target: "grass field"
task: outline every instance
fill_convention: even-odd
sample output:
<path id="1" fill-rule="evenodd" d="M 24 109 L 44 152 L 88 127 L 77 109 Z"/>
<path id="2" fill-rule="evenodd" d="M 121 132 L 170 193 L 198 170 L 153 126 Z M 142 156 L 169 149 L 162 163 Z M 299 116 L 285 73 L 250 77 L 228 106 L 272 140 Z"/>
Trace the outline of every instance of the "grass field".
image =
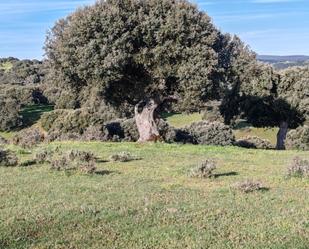
<path id="1" fill-rule="evenodd" d="M 252 127 L 246 123 L 244 122 L 243 121 L 242 126 L 237 127 L 234 131 L 235 138 L 238 139 L 243 138 L 247 136 L 257 136 L 264 139 L 268 139 L 275 147 L 277 138 L 276 138 L 278 130 L 278 128 L 260 128 Z M 202 114 L 197 113 L 189 114 L 184 114 L 178 113 L 180 114 L 165 114 L 164 113 L 163 118 L 165 118 L 169 124 L 177 128 L 179 128 L 187 126 L 194 122 L 197 122 L 202 120 Z"/>
<path id="2" fill-rule="evenodd" d="M 70 174 L 51 171 L 48 165 L 39 165 L 20 168 L 0 168 L 0 249 L 18 248 L 143 248 L 234 248 L 265 248 L 307 249 L 309 244 L 309 179 L 285 178 L 286 166 L 294 156 L 309 156 L 305 152 L 249 150 L 239 148 L 184 145 L 119 143 L 93 143 L 62 142 L 41 146 L 52 148 L 59 146 L 60 150 L 79 149 L 93 152 L 100 158 L 97 174 L 92 175 Z M 196 179 L 187 177 L 190 168 L 200 161 L 209 157 L 217 159 L 218 166 L 215 179 Z M 245 179 L 260 180 L 269 190 L 245 194 L 231 189 L 232 184 Z M 122 151 L 128 151 L 143 159 L 125 163 L 108 162 L 109 155 Z M 17 151 L 21 160 L 31 159 L 38 148 L 30 151 L 11 146 L 13 150 Z"/>

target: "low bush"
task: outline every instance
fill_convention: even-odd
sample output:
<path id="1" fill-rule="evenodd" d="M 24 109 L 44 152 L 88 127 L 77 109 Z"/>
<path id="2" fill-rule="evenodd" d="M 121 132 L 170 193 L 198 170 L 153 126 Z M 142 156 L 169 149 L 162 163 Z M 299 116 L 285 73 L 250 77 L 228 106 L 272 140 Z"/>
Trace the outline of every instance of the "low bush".
<path id="1" fill-rule="evenodd" d="M 96 158 L 94 154 L 90 152 L 76 150 L 72 150 L 68 152 L 63 154 L 57 155 L 55 155 L 51 161 L 51 169 L 52 169 L 60 171 L 79 171 L 83 173 L 91 174 L 95 172 L 96 170 Z"/>
<path id="2" fill-rule="evenodd" d="M 235 145 L 240 147 L 258 149 L 273 149 L 274 147 L 269 140 L 260 138 L 256 136 L 248 136 L 244 138 L 242 138 L 236 141 Z"/>
<path id="3" fill-rule="evenodd" d="M 224 146 L 233 145 L 235 141 L 235 138 L 232 131 L 229 126 L 222 124 L 224 123 L 216 122 L 201 121 L 193 123 L 188 127 L 186 129 L 187 132 L 192 135 L 194 143 L 198 144 L 207 145 L 217 145 Z"/>
<path id="4" fill-rule="evenodd" d="M 214 176 L 213 172 L 217 167 L 215 160 L 211 159 L 206 159 L 200 163 L 195 167 L 191 169 L 191 171 L 189 175 L 191 177 L 206 178 L 210 178 Z"/>
<path id="5" fill-rule="evenodd" d="M 34 161 L 35 159 L 36 163 L 41 164 L 48 162 L 50 162 L 53 155 L 53 152 L 49 150 L 43 150 L 36 152 L 36 153 L 34 157 Z"/>
<path id="6" fill-rule="evenodd" d="M 289 131 L 287 135 L 286 142 L 285 140 L 286 149 L 304 150 L 307 151 L 309 150 L 309 126 L 306 126 L 306 125 L 302 127 L 298 127 L 297 129 Z"/>
<path id="7" fill-rule="evenodd" d="M 262 183 L 258 181 L 248 180 L 244 180 L 246 181 L 238 182 L 232 186 L 234 187 L 233 188 L 240 191 L 244 193 L 247 193 L 261 190 L 265 189 Z"/>
<path id="8" fill-rule="evenodd" d="M 0 149 L 0 166 L 10 167 L 19 165 L 18 164 L 18 159 L 15 153 L 9 150 L 8 150 L 1 148 Z"/>
<path id="9" fill-rule="evenodd" d="M 107 122 L 115 118 L 115 114 L 107 112 L 105 113 L 97 112 L 91 108 L 81 108 L 74 110 L 56 110 L 43 114 L 41 118 L 41 125 L 46 131 L 51 132 L 57 131 L 61 134 L 72 133 L 83 134 L 89 127 L 94 126 L 102 126 Z"/>
<path id="10" fill-rule="evenodd" d="M 20 146 L 24 148 L 30 148 L 44 141 L 45 137 L 45 136 L 42 131 L 38 128 L 27 128 L 29 129 L 25 129 L 17 133 L 11 140 L 13 144 Z"/>
<path id="11" fill-rule="evenodd" d="M 302 159 L 298 157 L 295 157 L 292 162 L 288 167 L 287 171 L 287 175 L 290 177 L 309 177 L 309 160 Z"/>
<path id="12" fill-rule="evenodd" d="M 0 136 L 0 145 L 7 144 L 8 141 L 4 138 Z"/>
<path id="13" fill-rule="evenodd" d="M 125 162 L 134 161 L 132 160 L 136 160 L 140 159 L 128 152 L 120 152 L 115 154 L 114 154 L 110 156 L 110 160 L 112 161 Z"/>
<path id="14" fill-rule="evenodd" d="M 81 138 L 84 141 L 104 141 L 105 139 L 105 135 L 102 129 L 102 127 L 98 126 L 91 126 L 86 129 Z"/>

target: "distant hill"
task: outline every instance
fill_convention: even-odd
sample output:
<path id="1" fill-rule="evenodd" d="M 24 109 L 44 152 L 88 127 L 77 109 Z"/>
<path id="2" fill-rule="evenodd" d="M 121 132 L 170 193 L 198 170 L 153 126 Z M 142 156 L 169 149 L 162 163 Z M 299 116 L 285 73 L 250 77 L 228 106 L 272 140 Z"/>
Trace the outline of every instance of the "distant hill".
<path id="1" fill-rule="evenodd" d="M 282 56 L 264 55 L 258 55 L 257 58 L 259 61 L 273 65 L 275 68 L 280 69 L 285 69 L 289 67 L 298 66 L 309 66 L 309 56 L 301 55 Z"/>

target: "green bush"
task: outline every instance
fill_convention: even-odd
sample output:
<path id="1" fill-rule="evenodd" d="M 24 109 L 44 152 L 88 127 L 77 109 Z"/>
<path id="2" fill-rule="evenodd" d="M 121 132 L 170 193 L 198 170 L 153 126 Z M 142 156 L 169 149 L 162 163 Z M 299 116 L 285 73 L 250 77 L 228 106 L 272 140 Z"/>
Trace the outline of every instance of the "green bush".
<path id="1" fill-rule="evenodd" d="M 192 135 L 194 143 L 198 144 L 207 145 L 220 145 L 222 146 L 233 145 L 235 138 L 232 131 L 229 126 L 222 124 L 224 123 L 217 122 L 199 121 L 201 122 L 196 122 L 191 124 L 186 130 Z"/>
<path id="2" fill-rule="evenodd" d="M 302 127 L 298 127 L 297 129 L 289 131 L 287 135 L 285 143 L 286 147 L 286 149 L 292 149 L 308 151 L 309 149 L 309 126 L 306 126 L 306 125 Z"/>
<path id="3" fill-rule="evenodd" d="M 16 99 L 10 98 L 6 98 L 6 96 L 0 95 L 0 130 L 3 131 L 9 131 L 16 128 L 20 127 L 23 125 L 22 118 L 20 114 L 20 107 L 19 103 Z"/>
<path id="4" fill-rule="evenodd" d="M 236 141 L 235 145 L 240 147 L 256 149 L 273 149 L 274 147 L 269 140 L 260 138 L 256 136 L 248 136 L 244 138 L 242 138 Z"/>

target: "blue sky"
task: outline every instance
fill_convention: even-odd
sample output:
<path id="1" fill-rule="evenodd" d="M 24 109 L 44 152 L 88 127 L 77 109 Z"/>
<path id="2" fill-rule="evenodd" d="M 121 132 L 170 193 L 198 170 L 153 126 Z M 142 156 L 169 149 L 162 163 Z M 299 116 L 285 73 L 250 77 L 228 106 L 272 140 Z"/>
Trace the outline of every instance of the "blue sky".
<path id="1" fill-rule="evenodd" d="M 244 41 L 250 45 L 253 50 L 260 54 L 284 55 L 301 54 L 309 55 L 309 0 L 192 0 L 202 9 L 206 11 L 212 18 L 216 26 L 223 32 L 228 32 L 239 35 Z M 5 57 L 12 56 L 20 58 L 36 58 L 41 59 L 44 53 L 43 48 L 46 33 L 56 20 L 67 15 L 79 6 L 94 3 L 96 0 L 0 0 L 0 57 Z"/>

